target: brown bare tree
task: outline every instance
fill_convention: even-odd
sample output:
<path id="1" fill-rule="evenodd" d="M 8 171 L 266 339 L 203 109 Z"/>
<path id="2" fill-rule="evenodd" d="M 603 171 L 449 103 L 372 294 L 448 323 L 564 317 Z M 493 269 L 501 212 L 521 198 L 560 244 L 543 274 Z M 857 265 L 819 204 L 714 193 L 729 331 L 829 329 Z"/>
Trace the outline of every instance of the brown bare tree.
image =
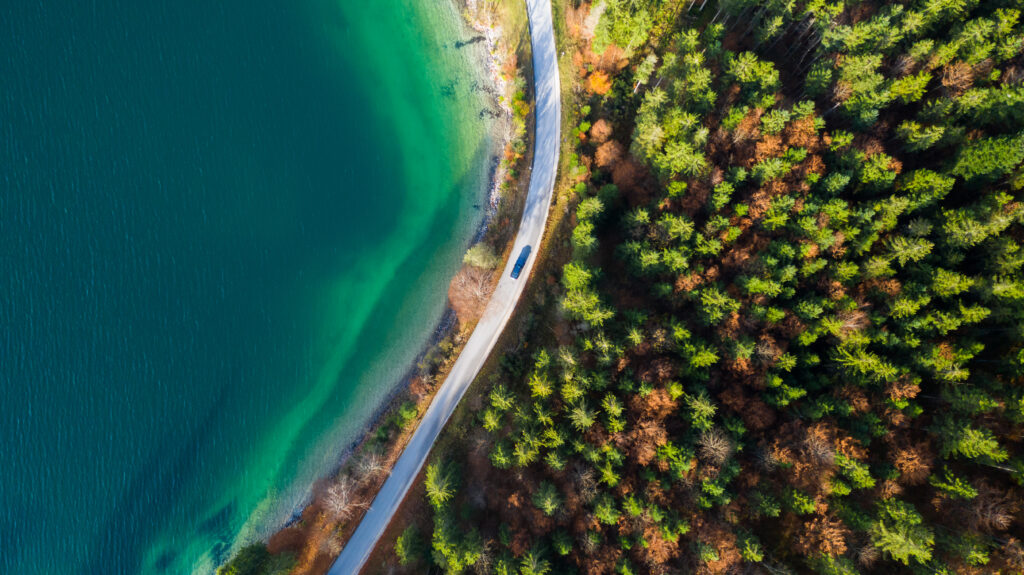
<path id="1" fill-rule="evenodd" d="M 596 121 L 590 129 L 590 137 L 594 143 L 601 144 L 607 141 L 611 137 L 613 130 L 611 123 L 603 118 Z"/>
<path id="2" fill-rule="evenodd" d="M 460 321 L 466 323 L 474 321 L 480 317 L 492 292 L 491 272 L 478 267 L 466 265 L 454 276 L 449 288 L 449 300 Z"/>
<path id="3" fill-rule="evenodd" d="M 357 468 L 360 478 L 363 481 L 374 478 L 381 473 L 385 471 L 386 467 L 380 454 L 375 452 L 367 452 L 358 460 Z"/>
<path id="4" fill-rule="evenodd" d="M 348 477 L 343 477 L 327 489 L 323 502 L 325 511 L 338 520 L 345 520 L 351 517 L 357 509 L 365 508 L 366 504 L 357 501 L 355 495 L 355 488 L 351 481 Z"/>
<path id="5" fill-rule="evenodd" d="M 700 456 L 714 465 L 721 465 L 729 458 L 733 451 L 734 447 L 727 435 L 719 430 L 715 429 L 702 433 L 698 442 Z"/>

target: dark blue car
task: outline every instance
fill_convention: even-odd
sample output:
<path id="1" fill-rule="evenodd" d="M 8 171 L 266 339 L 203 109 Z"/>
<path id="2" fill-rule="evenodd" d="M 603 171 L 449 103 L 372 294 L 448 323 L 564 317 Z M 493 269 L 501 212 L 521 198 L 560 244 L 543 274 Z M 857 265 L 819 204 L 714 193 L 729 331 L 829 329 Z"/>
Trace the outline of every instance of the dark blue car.
<path id="1" fill-rule="evenodd" d="M 511 277 L 516 280 L 519 276 L 531 252 L 531 246 L 527 245 L 522 250 L 512 269 Z"/>

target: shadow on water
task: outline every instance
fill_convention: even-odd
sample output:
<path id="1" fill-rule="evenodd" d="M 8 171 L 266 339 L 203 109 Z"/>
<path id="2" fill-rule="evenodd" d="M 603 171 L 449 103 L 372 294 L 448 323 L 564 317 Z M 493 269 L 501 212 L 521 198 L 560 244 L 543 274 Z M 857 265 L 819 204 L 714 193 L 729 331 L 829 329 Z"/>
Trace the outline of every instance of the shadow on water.
<path id="1" fill-rule="evenodd" d="M 470 45 L 487 40 L 483 35 L 478 35 L 466 41 L 455 41 L 455 47 L 460 49 L 468 45 Z"/>

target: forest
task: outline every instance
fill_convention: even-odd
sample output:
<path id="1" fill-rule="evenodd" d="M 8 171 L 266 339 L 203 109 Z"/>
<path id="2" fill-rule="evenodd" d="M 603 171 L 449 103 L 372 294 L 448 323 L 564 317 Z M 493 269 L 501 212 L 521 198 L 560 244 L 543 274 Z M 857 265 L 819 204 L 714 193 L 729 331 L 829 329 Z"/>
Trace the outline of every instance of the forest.
<path id="1" fill-rule="evenodd" d="M 1024 333 L 1024 59 L 1020 0 L 767 0 L 603 0 L 592 5 L 569 1 L 558 7 L 579 88 L 570 95 L 578 111 L 572 162 L 569 228 L 550 254 L 556 264 L 533 305 L 526 333 L 485 385 L 460 449 L 437 449 L 422 482 L 429 520 L 409 524 L 393 544 L 402 572 L 522 574 L 818 573 L 1011 574 L 1024 572 Z"/>

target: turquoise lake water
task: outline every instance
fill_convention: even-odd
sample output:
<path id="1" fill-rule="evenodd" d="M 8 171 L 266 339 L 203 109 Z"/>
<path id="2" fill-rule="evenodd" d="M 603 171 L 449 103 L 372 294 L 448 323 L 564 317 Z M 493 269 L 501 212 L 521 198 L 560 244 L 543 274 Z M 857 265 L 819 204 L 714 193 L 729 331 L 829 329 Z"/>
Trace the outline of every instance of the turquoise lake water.
<path id="1" fill-rule="evenodd" d="M 411 364 L 443 312 L 447 284 L 480 219 L 492 143 L 473 45 L 458 50 L 454 41 L 467 39 L 452 4 L 435 0 L 258 0 L 242 1 L 30 0 L 0 5 L 0 496 L 0 573 L 208 573 L 240 542 L 266 535 L 303 501 L 313 480 L 331 467 Z"/>

